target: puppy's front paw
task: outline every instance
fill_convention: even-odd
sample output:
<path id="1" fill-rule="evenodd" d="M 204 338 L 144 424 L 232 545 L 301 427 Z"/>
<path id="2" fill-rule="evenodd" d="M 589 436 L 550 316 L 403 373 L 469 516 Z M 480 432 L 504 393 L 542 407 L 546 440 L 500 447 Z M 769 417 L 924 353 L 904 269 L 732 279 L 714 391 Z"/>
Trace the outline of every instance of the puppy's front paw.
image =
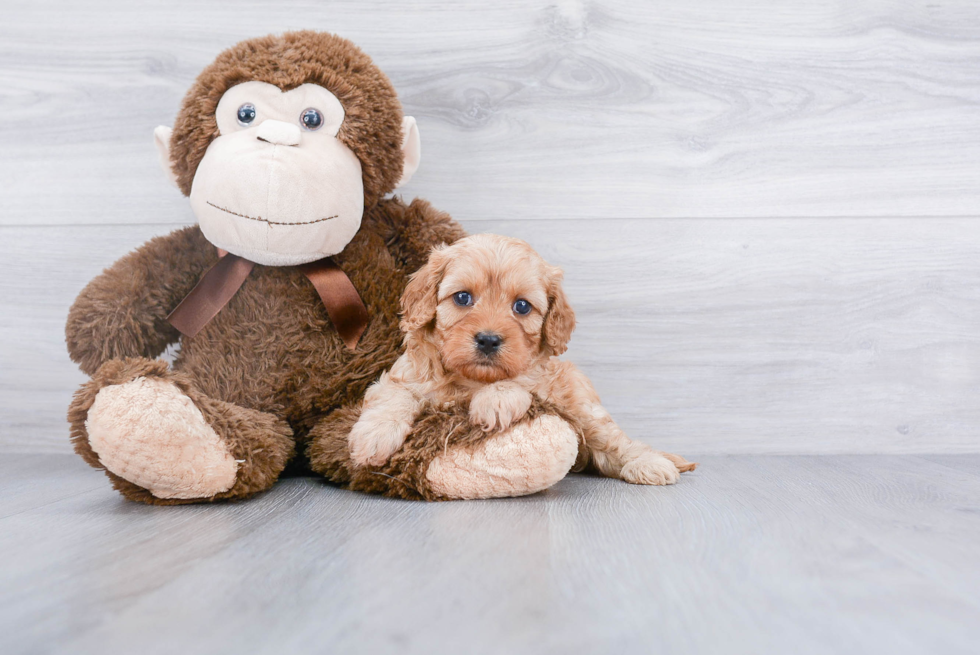
<path id="1" fill-rule="evenodd" d="M 506 384 L 496 383 L 485 386 L 475 393 L 470 402 L 469 414 L 471 422 L 487 432 L 496 428 L 507 429 L 512 423 L 526 414 L 532 402 L 531 393 L 516 384 Z"/>
<path id="2" fill-rule="evenodd" d="M 643 451 L 625 463 L 620 472 L 621 479 L 634 484 L 657 485 L 667 485 L 676 483 L 680 476 L 680 472 L 675 464 L 664 456 L 652 451 Z"/>
<path id="3" fill-rule="evenodd" d="M 348 443 L 352 460 L 356 466 L 378 466 L 383 464 L 401 447 L 412 428 L 412 424 L 404 421 L 386 420 L 375 420 L 362 416 L 354 426 L 348 437 Z"/>

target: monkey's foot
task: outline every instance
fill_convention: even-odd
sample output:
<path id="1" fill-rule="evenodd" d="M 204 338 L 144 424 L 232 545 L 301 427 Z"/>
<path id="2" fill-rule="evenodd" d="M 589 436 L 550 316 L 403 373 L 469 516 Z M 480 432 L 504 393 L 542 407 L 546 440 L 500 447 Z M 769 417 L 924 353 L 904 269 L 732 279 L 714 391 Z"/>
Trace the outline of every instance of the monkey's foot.
<path id="1" fill-rule="evenodd" d="M 426 474 L 427 481 L 435 493 L 446 498 L 469 499 L 527 495 L 541 491 L 555 484 L 565 476 L 575 462 L 578 450 L 578 435 L 567 422 L 555 415 L 543 415 L 533 420 L 521 423 L 495 436 L 470 447 L 457 446 L 438 456 L 430 464 Z"/>
<path id="2" fill-rule="evenodd" d="M 230 490 L 236 481 L 238 464 L 222 439 L 205 419 L 201 411 L 175 384 L 157 377 L 138 377 L 128 382 L 100 388 L 89 411 L 85 424 L 90 445 L 103 466 L 116 475 L 149 491 L 153 496 L 163 499 L 205 499 Z"/>

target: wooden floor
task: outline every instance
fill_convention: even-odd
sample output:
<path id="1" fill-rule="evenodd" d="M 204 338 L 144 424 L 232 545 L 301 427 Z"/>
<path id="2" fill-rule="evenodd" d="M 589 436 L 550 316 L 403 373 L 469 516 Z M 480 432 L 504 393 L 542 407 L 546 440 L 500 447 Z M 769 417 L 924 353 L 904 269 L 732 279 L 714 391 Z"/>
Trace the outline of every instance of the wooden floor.
<path id="1" fill-rule="evenodd" d="M 102 476 L 71 456 L 11 454 L 0 468 L 0 653 L 326 653 L 383 652 L 416 653 L 976 653 L 980 629 L 980 455 L 898 456 L 743 456 L 702 458 L 703 467 L 672 488 L 644 488 L 592 477 L 572 476 L 545 493 L 522 499 L 431 504 L 386 500 L 334 489 L 313 478 L 290 478 L 257 500 L 231 505 L 152 508 L 120 500 Z"/>

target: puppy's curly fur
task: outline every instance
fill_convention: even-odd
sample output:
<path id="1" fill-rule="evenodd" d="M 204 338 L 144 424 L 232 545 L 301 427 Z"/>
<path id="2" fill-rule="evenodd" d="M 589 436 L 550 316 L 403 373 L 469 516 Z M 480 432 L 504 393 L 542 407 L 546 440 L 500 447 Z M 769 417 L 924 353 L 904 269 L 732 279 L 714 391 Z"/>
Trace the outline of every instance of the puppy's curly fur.
<path id="1" fill-rule="evenodd" d="M 575 318 L 561 285 L 562 271 L 544 261 L 525 241 L 482 233 L 434 250 L 427 264 L 413 276 L 401 299 L 406 351 L 367 392 L 361 415 L 349 434 L 350 455 L 357 466 L 381 466 L 403 445 L 423 407 L 433 405 L 448 409 L 467 405 L 470 422 L 488 431 L 503 430 L 524 417 L 536 400 L 559 408 L 585 440 L 579 466 L 589 465 L 602 474 L 638 484 L 674 484 L 681 473 L 697 467 L 680 456 L 659 452 L 628 438 L 600 403 L 599 397 L 587 377 L 570 362 L 560 361 L 575 325 Z"/>

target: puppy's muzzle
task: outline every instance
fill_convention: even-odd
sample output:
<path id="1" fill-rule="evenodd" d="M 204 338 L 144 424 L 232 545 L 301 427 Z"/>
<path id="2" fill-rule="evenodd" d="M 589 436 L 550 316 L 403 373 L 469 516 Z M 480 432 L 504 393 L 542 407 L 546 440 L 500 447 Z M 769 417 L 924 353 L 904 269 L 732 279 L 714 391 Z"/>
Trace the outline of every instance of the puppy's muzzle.
<path id="1" fill-rule="evenodd" d="M 498 352 L 503 342 L 503 338 L 498 334 L 487 332 L 479 332 L 474 338 L 477 350 L 487 357 L 492 357 Z"/>

